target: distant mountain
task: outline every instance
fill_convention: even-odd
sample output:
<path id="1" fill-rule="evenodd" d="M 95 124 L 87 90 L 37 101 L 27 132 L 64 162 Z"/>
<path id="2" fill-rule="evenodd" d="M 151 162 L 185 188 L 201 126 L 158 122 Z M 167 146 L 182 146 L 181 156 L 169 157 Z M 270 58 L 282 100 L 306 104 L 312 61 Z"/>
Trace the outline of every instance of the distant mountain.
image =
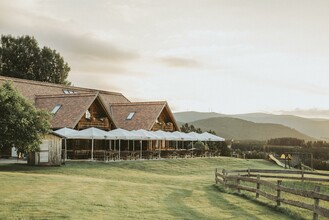
<path id="1" fill-rule="evenodd" d="M 278 124 L 260 123 L 256 123 L 236 118 L 226 117 L 217 117 L 215 118 L 211 118 L 195 121 L 190 123 L 197 127 L 201 128 L 203 130 L 215 130 L 216 134 L 227 139 L 242 140 L 267 140 L 273 138 L 286 137 L 290 137 L 302 139 L 307 140 L 314 140 L 314 139 L 296 130 Z"/>
<path id="2" fill-rule="evenodd" d="M 236 118 L 252 122 L 259 123 L 265 123 L 278 124 L 286 126 L 294 129 L 311 137 L 324 140 L 329 140 L 329 119 L 312 119 L 299 117 L 291 115 L 278 115 L 259 113 L 242 114 L 234 115 L 227 115 L 211 112 L 212 113 L 190 112 L 181 112 L 179 113 L 175 113 L 175 116 L 178 121 L 186 123 L 190 123 L 194 121 L 216 117 L 227 117 Z"/>
<path id="3" fill-rule="evenodd" d="M 226 115 L 218 113 L 212 112 L 200 112 L 192 111 L 188 111 L 186 112 L 182 112 L 174 113 L 175 119 L 180 122 L 187 123 L 199 120 L 211 118 L 218 117 L 225 117 Z"/>
<path id="4" fill-rule="evenodd" d="M 231 117 L 238 118 L 249 121 L 259 123 L 271 123 L 284 125 L 295 129 L 309 136 L 319 139 L 329 140 L 329 120 L 325 119 L 311 119 L 305 118 L 289 115 L 282 115 L 262 114 L 245 114 L 241 115 L 235 115 Z"/>

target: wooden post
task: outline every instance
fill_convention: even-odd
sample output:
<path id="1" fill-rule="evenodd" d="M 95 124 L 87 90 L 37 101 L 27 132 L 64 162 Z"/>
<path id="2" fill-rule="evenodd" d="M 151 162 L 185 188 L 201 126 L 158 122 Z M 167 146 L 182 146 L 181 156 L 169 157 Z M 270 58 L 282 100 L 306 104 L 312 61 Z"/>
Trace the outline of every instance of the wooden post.
<path id="1" fill-rule="evenodd" d="M 301 174 L 302 182 L 304 182 L 304 167 L 302 165 Z"/>
<path id="2" fill-rule="evenodd" d="M 224 187 L 225 186 L 226 186 L 227 181 L 226 177 L 226 173 L 227 174 L 225 169 L 222 170 L 223 176 Z"/>
<path id="3" fill-rule="evenodd" d="M 280 203 L 281 197 L 281 189 L 280 188 L 282 184 L 282 180 L 277 180 L 277 206 L 280 206 L 281 202 Z"/>
<path id="4" fill-rule="evenodd" d="M 318 220 L 318 215 L 317 210 L 318 212 L 319 200 L 320 202 L 319 198 L 314 198 L 314 207 L 313 220 Z M 319 192 L 320 190 L 320 186 L 315 186 L 314 191 L 315 192 Z"/>
<path id="5" fill-rule="evenodd" d="M 250 177 L 250 169 L 249 166 L 247 172 L 248 170 L 248 177 Z"/>
<path id="6" fill-rule="evenodd" d="M 260 190 L 260 184 L 259 179 L 260 181 L 260 176 L 258 173 L 257 177 L 257 181 L 256 190 L 257 188 L 256 194 L 256 198 L 259 198 L 259 195 L 258 190 Z"/>
<path id="7" fill-rule="evenodd" d="M 216 167 L 215 172 L 215 180 L 216 184 L 218 184 L 217 177 L 217 175 L 218 171 Z"/>
<path id="8" fill-rule="evenodd" d="M 311 152 L 311 166 L 312 170 L 314 170 L 313 165 L 313 154 Z"/>
<path id="9" fill-rule="evenodd" d="M 236 181 L 237 185 L 237 190 L 240 195 L 241 192 L 239 187 L 240 185 L 240 173 L 238 173 L 238 177 Z"/>

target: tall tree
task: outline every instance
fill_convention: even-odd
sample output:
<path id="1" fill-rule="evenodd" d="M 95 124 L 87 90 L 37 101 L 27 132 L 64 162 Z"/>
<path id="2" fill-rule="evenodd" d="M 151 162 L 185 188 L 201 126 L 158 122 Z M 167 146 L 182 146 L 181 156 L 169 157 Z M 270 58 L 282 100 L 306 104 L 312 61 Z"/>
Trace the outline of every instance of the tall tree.
<path id="1" fill-rule="evenodd" d="M 2 35 L 0 43 L 0 75 L 19 78 L 62 84 L 70 84 L 67 79 L 70 68 L 58 52 L 47 47 L 40 48 L 35 38 L 28 36 L 14 37 L 10 35 Z"/>
<path id="2" fill-rule="evenodd" d="M 0 88 L 0 110 L 1 114 L 0 121 L 0 148 L 10 148 L 14 146 L 21 152 L 29 152 L 37 150 L 40 143 L 43 135 L 49 132 L 50 126 L 49 120 L 51 116 L 47 112 L 42 110 L 38 110 L 28 101 L 22 96 L 19 93 L 14 87 L 12 81 L 6 81 Z"/>

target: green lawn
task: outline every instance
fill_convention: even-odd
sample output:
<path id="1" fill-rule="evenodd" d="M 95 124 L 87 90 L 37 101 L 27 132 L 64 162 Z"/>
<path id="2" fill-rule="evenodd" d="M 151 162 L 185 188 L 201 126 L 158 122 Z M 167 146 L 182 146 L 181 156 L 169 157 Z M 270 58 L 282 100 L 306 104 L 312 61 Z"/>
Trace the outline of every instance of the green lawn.
<path id="1" fill-rule="evenodd" d="M 70 162 L 61 167 L 35 167 L 19 164 L 0 164 L 0 219 L 54 219 L 58 218 L 77 219 L 295 219 L 297 214 L 294 210 L 288 212 L 283 209 L 276 209 L 274 203 L 265 204 L 230 193 L 224 193 L 221 188 L 214 185 L 214 168 L 227 169 L 260 168 L 267 169 L 280 168 L 265 160 L 246 160 L 220 157 L 222 158 L 185 159 L 150 161 L 130 161 L 106 163 L 88 162 Z"/>

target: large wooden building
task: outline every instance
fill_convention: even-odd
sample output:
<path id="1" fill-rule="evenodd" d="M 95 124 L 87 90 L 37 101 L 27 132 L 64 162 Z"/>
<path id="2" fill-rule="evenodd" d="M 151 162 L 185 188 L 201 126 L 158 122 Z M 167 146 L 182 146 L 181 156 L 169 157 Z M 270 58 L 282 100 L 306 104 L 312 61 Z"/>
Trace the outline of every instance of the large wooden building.
<path id="1" fill-rule="evenodd" d="M 70 86 L 27 80 L 0 76 L 0 85 L 9 80 L 12 81 L 16 89 L 27 99 L 34 104 L 37 108 L 46 110 L 52 114 L 51 125 L 53 130 L 59 129 L 65 127 L 80 130 L 91 127 L 95 127 L 105 130 L 112 130 L 118 128 L 129 130 L 135 130 L 142 129 L 152 131 L 160 130 L 169 131 L 179 131 L 179 128 L 167 102 L 166 101 L 146 102 L 132 102 L 120 93 Z M 86 141 L 71 141 L 70 144 L 74 152 L 83 151 L 88 144 Z M 105 144 L 100 143 L 100 149 L 106 148 Z M 76 154 L 73 153 L 70 157 L 75 158 Z M 37 163 L 35 159 L 32 163 Z"/>

